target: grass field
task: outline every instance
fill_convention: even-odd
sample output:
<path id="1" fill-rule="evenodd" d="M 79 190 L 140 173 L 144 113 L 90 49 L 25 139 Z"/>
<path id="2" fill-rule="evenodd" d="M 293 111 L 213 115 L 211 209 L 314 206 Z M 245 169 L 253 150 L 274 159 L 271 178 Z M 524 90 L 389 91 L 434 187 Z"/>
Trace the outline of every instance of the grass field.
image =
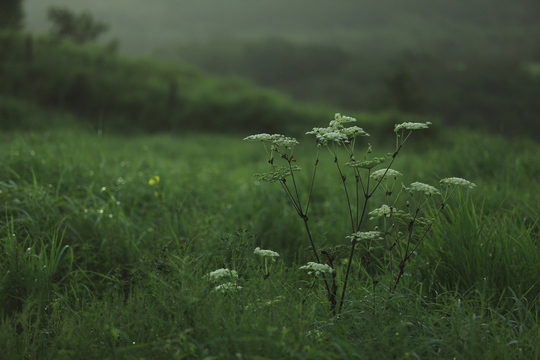
<path id="1" fill-rule="evenodd" d="M 403 182 L 419 181 L 434 184 L 442 177 L 459 176 L 478 184 L 476 189 L 456 194 L 428 235 L 394 293 L 382 282 L 377 287 L 360 254 L 356 255 L 341 316 L 332 316 L 322 281 L 314 282 L 300 266 L 313 259 L 302 223 L 278 185 L 258 181 L 251 175 L 269 170 L 262 145 L 241 141 L 248 134 L 228 135 L 189 134 L 122 137 L 111 133 L 61 127 L 38 132 L 14 131 L 0 133 L 0 204 L 4 205 L 0 223 L 0 341 L 5 359 L 268 359 L 287 358 L 310 359 L 433 359 L 540 359 L 539 297 L 540 249 L 539 238 L 539 144 L 525 141 L 516 142 L 472 132 L 447 132 L 433 139 L 415 133 L 392 167 L 404 173 Z M 311 229 L 318 246 L 348 245 L 350 232 L 342 185 L 331 156 L 322 152 L 313 195 Z M 296 179 L 305 198 L 317 148 L 312 138 L 300 138 L 294 156 L 304 169 Z M 217 291 L 207 274 L 222 267 L 236 270 L 239 290 Z M 280 253 L 276 263 L 267 263 L 253 252 L 258 247 Z M 339 287 L 342 283 L 346 259 L 334 262 Z M 386 149 L 374 147 L 374 155 L 392 151 L 392 132 Z"/>
<path id="2" fill-rule="evenodd" d="M 349 119 L 336 116 L 330 128 L 314 130 L 318 138 L 328 137 L 328 147 L 303 134 L 315 126 L 325 126 L 336 111 L 322 104 L 302 103 L 238 77 L 217 78 L 189 66 L 120 56 L 110 48 L 80 45 L 51 36 L 32 36 L 16 31 L 0 32 L 0 206 L 0 357 L 8 359 L 234 359 L 539 359 L 540 187 L 540 145 L 533 140 L 536 124 L 535 79 L 500 86 L 524 103 L 516 88 L 531 99 L 526 118 L 513 122 L 520 112 L 507 97 L 499 101 L 509 112 L 498 112 L 494 96 L 485 105 L 511 128 L 503 137 L 444 125 L 448 119 L 421 116 L 386 107 L 377 112 L 353 112 L 358 128 L 341 129 L 339 123 Z M 242 140 L 253 133 L 277 132 L 298 137 L 299 145 L 290 139 L 263 134 L 256 138 L 273 138 L 271 145 Z M 354 154 L 333 147 L 332 138 L 351 140 L 365 130 L 372 136 L 356 138 Z M 420 130 L 395 136 L 395 124 Z M 486 128 L 498 122 L 492 117 L 480 117 L 478 123 Z M 447 105 L 467 103 L 452 94 L 444 98 Z M 482 87 L 472 88 L 480 97 L 487 96 Z M 456 183 L 464 185 L 447 198 Z M 375 172 L 391 166 L 392 173 Z M 498 73 L 488 69 L 489 80 Z M 473 105 L 465 115 L 474 117 Z"/>

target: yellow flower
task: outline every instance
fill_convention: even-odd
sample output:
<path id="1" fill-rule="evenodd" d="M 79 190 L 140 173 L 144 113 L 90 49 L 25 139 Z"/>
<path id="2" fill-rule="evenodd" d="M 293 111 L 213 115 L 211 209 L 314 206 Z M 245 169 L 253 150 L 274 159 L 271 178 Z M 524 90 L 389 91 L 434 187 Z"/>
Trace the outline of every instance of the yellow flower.
<path id="1" fill-rule="evenodd" d="M 148 181 L 149 185 L 153 186 L 160 182 L 160 177 L 156 175 L 157 176 L 155 176 Z"/>

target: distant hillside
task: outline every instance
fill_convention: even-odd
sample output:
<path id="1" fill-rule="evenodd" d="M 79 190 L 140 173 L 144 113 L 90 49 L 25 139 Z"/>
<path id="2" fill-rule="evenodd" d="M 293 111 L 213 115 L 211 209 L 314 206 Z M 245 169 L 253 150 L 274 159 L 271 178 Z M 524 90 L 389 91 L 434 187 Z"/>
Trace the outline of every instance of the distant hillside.
<path id="1" fill-rule="evenodd" d="M 134 58 L 111 53 L 109 49 L 91 45 L 80 45 L 45 36 L 28 37 L 24 35 L 0 32 L 0 130 L 40 129 L 78 122 L 95 129 L 111 130 L 124 134 L 147 132 L 172 132 L 181 133 L 193 131 L 245 134 L 261 132 L 282 133 L 298 136 L 315 126 L 325 126 L 340 109 L 296 102 L 277 92 L 263 89 L 240 77 L 213 77 L 184 64 L 173 64 L 150 58 Z M 376 113 L 347 112 L 362 121 L 362 126 L 369 127 L 372 135 L 391 132 L 395 123 L 432 120 L 390 111 Z"/>
<path id="2" fill-rule="evenodd" d="M 496 56 L 511 54 L 527 58 L 540 54 L 538 40 L 540 36 L 540 2 L 533 0 L 463 0 L 443 1 L 421 0 L 374 0 L 352 1 L 302 0 L 233 0 L 227 1 L 217 0 L 179 1 L 157 0 L 102 1 L 96 0 L 25 0 L 27 29 L 36 32 L 45 32 L 49 27 L 45 20 L 46 9 L 51 5 L 66 5 L 75 10 L 88 9 L 98 18 L 111 24 L 111 36 L 120 38 L 123 50 L 134 53 L 150 53 L 157 49 L 181 43 L 206 41 L 215 39 L 230 40 L 251 40 L 272 37 L 279 37 L 301 42 L 333 44 L 367 53 L 374 57 L 407 50 L 443 53 L 453 56 L 470 53 L 480 53 Z"/>

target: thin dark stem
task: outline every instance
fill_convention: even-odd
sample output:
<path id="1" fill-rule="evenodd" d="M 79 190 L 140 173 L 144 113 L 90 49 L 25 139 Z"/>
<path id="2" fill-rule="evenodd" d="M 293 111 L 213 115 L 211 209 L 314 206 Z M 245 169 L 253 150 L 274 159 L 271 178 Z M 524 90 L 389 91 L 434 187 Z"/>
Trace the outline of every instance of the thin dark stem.
<path id="1" fill-rule="evenodd" d="M 439 209 L 433 220 L 429 225 L 420 239 L 413 249 L 412 249 L 410 253 L 408 251 L 411 235 L 412 237 L 412 228 L 414 224 L 414 219 L 416 219 L 416 215 L 412 222 L 411 227 L 409 231 L 409 239 L 407 245 L 406 251 L 404 252 L 405 256 L 402 260 L 400 264 L 400 271 L 391 292 L 394 292 L 398 285 L 402 276 L 403 276 L 406 262 L 410 259 L 416 250 L 422 242 L 431 228 L 435 220 L 443 209 L 444 207 L 444 202 Z M 418 215 L 419 208 L 417 211 Z"/>
<path id="2" fill-rule="evenodd" d="M 315 257 L 318 263 L 321 264 L 321 262 L 317 252 L 316 249 L 308 224 L 308 220 L 306 216 L 303 216 L 303 218 L 307 234 L 311 244 Z M 327 291 L 330 292 L 330 289 L 326 279 L 323 272 L 322 276 L 323 275 L 324 280 Z"/>
<path id="3" fill-rule="evenodd" d="M 309 297 L 309 292 L 312 290 L 315 285 L 317 281 L 317 278 L 315 278 L 311 286 L 309 287 L 306 297 L 303 299 L 302 304 L 304 304 L 307 299 L 308 295 Z"/>
<path id="4" fill-rule="evenodd" d="M 360 196 L 359 192 L 359 188 L 358 184 L 360 179 L 361 179 L 358 169 L 355 168 L 354 170 L 356 182 L 356 226 L 358 226 L 359 220 L 359 212 L 360 214 L 359 208 L 360 210 L 359 204 L 359 200 Z M 365 193 L 365 190 L 362 183 L 363 192 Z M 353 228 L 354 230 L 354 226 L 353 224 Z"/>
<path id="5" fill-rule="evenodd" d="M 366 186 L 364 190 L 365 199 L 361 215 L 359 221 L 357 221 L 356 231 L 359 231 L 365 215 L 368 200 L 374 193 L 379 186 L 381 184 L 382 180 L 377 183 L 374 188 L 370 193 L 369 188 L 369 176 L 368 174 L 367 182 Z M 343 287 L 338 314 L 340 314 L 343 304 L 346 289 L 352 260 L 354 253 L 356 242 L 353 242 L 351 246 L 351 250 L 348 264 Z M 387 169 L 383 177 L 384 179 L 384 176 L 395 160 L 402 146 L 402 144 L 397 147 L 397 148 Z M 353 231 L 355 231 L 354 226 L 353 227 Z M 349 206 L 350 209 L 350 203 Z"/>
<path id="6" fill-rule="evenodd" d="M 293 169 L 292 168 L 291 161 L 292 160 L 288 159 L 289 167 L 291 172 L 291 176 L 296 195 L 298 207 L 301 209 L 299 196 L 298 189 L 295 178 Z"/>
<path id="7" fill-rule="evenodd" d="M 343 287 L 338 313 L 340 315 L 343 304 L 346 289 L 349 275 L 352 262 L 352 259 L 354 254 L 354 250 L 356 245 L 356 241 L 353 241 L 351 246 L 351 250 L 350 254 L 346 273 L 344 282 Z M 363 220 L 367 206 L 367 203 L 369 199 L 369 195 L 366 195 L 360 219 L 360 223 Z"/>
<path id="8" fill-rule="evenodd" d="M 382 182 L 384 178 L 384 177 L 392 165 L 396 158 L 399 152 L 402 147 L 402 145 L 401 144 L 393 155 L 390 163 L 387 167 L 386 170 L 381 179 L 375 186 L 373 190 L 371 191 L 370 196 L 374 193 Z"/>
<path id="9" fill-rule="evenodd" d="M 352 212 L 350 199 L 345 181 L 346 181 L 346 177 L 343 174 L 339 165 L 339 163 L 337 159 L 337 156 L 335 156 L 335 160 L 334 161 L 336 164 L 340 175 L 342 179 L 343 184 L 346 196 L 350 218 L 351 224 L 354 233 L 354 221 Z"/>
<path id="10" fill-rule="evenodd" d="M 338 312 L 338 314 L 341 314 L 341 311 L 343 304 L 345 293 L 346 288 L 347 286 L 348 278 L 350 271 L 352 260 L 354 254 L 354 250 L 356 245 L 356 241 L 353 241 L 351 248 L 350 256 L 349 257 L 347 269 L 346 273 L 342 292 Z"/>
<path id="11" fill-rule="evenodd" d="M 359 221 L 357 222 L 355 231 L 359 231 L 364 218 L 365 212 L 367 208 L 367 203 L 370 197 L 372 196 L 373 192 L 372 193 L 368 195 L 369 191 L 369 182 L 370 176 L 369 178 L 369 173 L 368 171 L 368 176 L 366 181 L 366 185 L 364 195 L 365 199 L 363 208 L 362 209 L 362 213 Z"/>
<path id="12" fill-rule="evenodd" d="M 305 215 L 307 216 L 309 208 L 311 201 L 314 184 L 317 167 L 319 161 L 319 157 L 320 151 L 318 148 L 317 153 L 317 157 L 315 163 L 312 179 L 310 188 L 308 196 L 308 200 L 306 206 Z"/>
<path id="13" fill-rule="evenodd" d="M 294 179 L 294 175 L 291 164 L 290 164 L 292 160 L 288 159 L 289 165 L 294 186 L 297 200 L 294 199 L 294 196 L 287 185 L 285 179 L 282 179 L 280 182 L 288 197 L 299 216 L 303 219 L 308 237 L 310 241 L 315 257 L 318 263 L 322 263 L 321 262 L 316 249 L 308 224 L 308 219 L 307 215 L 303 213 L 300 203 L 299 193 Z M 328 292 L 330 292 L 330 289 L 328 285 L 327 281 L 323 274 L 325 285 Z"/>
<path id="14" fill-rule="evenodd" d="M 297 213 L 301 216 L 302 216 L 302 212 L 299 204 L 297 204 L 289 188 L 286 184 L 285 179 L 281 179 L 280 182 L 288 198 L 292 204 Z"/>

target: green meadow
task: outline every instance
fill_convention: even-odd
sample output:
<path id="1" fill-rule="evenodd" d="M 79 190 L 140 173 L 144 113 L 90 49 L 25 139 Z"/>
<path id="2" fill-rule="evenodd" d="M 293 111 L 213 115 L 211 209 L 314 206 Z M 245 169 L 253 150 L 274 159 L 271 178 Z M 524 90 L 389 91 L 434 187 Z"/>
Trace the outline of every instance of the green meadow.
<path id="1" fill-rule="evenodd" d="M 252 175 L 271 170 L 262 143 L 242 141 L 248 135 L 265 132 L 295 136 L 300 144 L 294 147 L 294 164 L 303 168 L 294 176 L 301 200 L 310 199 L 310 230 L 317 247 L 329 249 L 351 248 L 351 229 L 343 182 L 331 154 L 321 150 L 313 191 L 309 191 L 315 167 L 317 146 L 313 136 L 302 135 L 314 127 L 326 126 L 339 109 L 297 103 L 278 93 L 258 88 L 241 78 L 213 78 L 194 68 L 162 63 L 151 59 L 135 60 L 108 53 L 106 49 L 79 46 L 46 38 L 35 40 L 33 57 L 27 60 L 23 37 L 3 34 L 0 45 L 11 52 L 0 52 L 4 80 L 0 88 L 0 205 L 0 342 L 3 359 L 516 359 L 540 359 L 540 241 L 540 146 L 531 139 L 514 139 L 446 126 L 441 120 L 392 112 L 343 114 L 357 117 L 356 124 L 372 135 L 356 140 L 359 155 L 371 144 L 374 151 L 365 155 L 379 157 L 395 150 L 394 124 L 433 121 L 431 129 L 414 131 L 391 167 L 403 173 L 396 187 L 418 181 L 436 186 L 443 177 L 461 177 L 476 184 L 476 188 L 457 190 L 405 267 L 401 280 L 393 292 L 383 274 L 366 263 L 366 252 L 333 256 L 336 285 L 341 292 L 347 266 L 352 265 L 342 309 L 334 314 L 323 282 L 299 268 L 314 259 L 302 217 L 296 213 L 279 183 L 264 182 Z M 233 286 L 223 287 L 208 274 L 227 267 Z M 278 252 L 275 262 L 255 254 L 257 248 Z M 366 220 L 361 231 L 381 226 L 380 220 Z M 375 195 L 368 211 L 377 207 L 384 195 Z M 425 210 L 427 215 L 437 212 L 437 203 Z"/>

